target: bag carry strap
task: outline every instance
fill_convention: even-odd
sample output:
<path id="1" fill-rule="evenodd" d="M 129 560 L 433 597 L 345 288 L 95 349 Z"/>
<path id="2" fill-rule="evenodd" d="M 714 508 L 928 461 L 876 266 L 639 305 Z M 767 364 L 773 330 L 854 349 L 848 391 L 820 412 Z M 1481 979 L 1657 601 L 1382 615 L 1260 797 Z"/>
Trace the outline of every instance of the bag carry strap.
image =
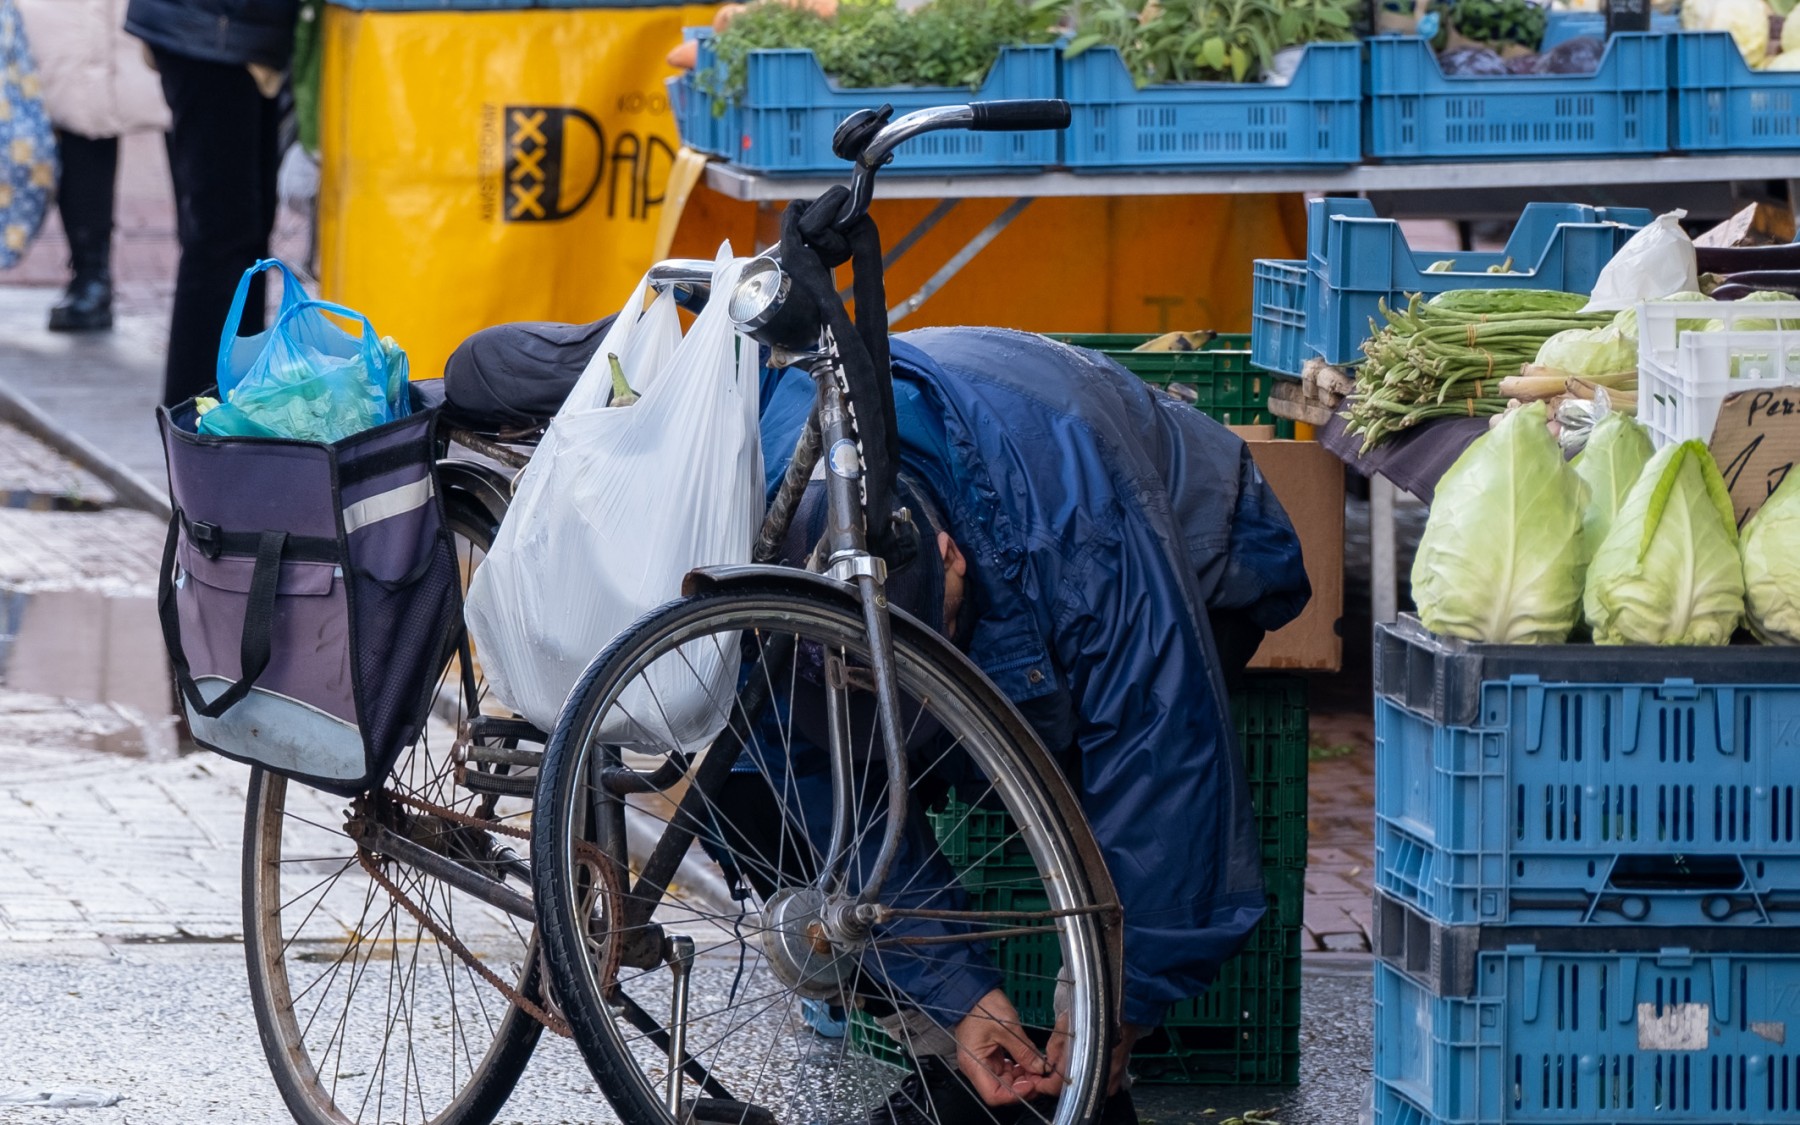
<path id="1" fill-rule="evenodd" d="M 269 663 L 275 600 L 279 583 L 281 559 L 287 544 L 287 532 L 264 531 L 260 535 L 246 608 L 240 651 L 241 677 L 209 704 L 202 695 L 192 675 L 182 643 L 173 574 L 182 516 L 178 510 L 170 522 L 159 582 L 158 612 L 166 646 L 179 690 L 195 713 L 207 718 L 216 718 L 246 697 Z"/>
<path id="2" fill-rule="evenodd" d="M 260 259 L 241 275 L 222 332 L 216 369 L 217 389 L 222 397 L 232 389 L 224 384 L 229 373 L 233 348 L 240 337 L 241 319 L 247 303 L 250 285 L 255 276 L 272 269 L 283 275 L 282 296 L 276 319 L 307 296 L 299 280 L 288 265 L 279 259 Z"/>

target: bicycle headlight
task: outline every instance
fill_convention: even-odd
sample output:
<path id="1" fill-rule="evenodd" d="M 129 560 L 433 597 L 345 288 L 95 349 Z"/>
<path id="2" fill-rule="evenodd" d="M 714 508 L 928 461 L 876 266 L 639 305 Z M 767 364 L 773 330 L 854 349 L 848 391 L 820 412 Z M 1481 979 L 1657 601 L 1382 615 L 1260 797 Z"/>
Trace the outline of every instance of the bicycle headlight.
<path id="1" fill-rule="evenodd" d="M 739 330 L 748 334 L 767 325 L 780 311 L 791 288 L 791 280 L 776 261 L 768 257 L 756 257 L 746 264 L 730 296 L 728 309 L 731 320 Z"/>
<path id="2" fill-rule="evenodd" d="M 728 312 L 737 330 L 773 347 L 802 352 L 815 346 L 819 337 L 820 325 L 817 312 L 774 257 L 760 256 L 747 263 L 729 297 Z"/>

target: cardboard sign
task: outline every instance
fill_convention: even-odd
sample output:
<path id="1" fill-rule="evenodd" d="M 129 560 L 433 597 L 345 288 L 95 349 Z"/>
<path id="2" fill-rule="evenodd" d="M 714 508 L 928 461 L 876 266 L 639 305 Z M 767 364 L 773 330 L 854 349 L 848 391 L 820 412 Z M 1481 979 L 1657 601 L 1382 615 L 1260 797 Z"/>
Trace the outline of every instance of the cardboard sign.
<path id="1" fill-rule="evenodd" d="M 1800 456 L 1800 387 L 1786 387 L 1743 392 L 1729 396 L 1723 402 L 1710 447 L 1731 494 L 1736 517 L 1740 528 L 1785 478 Z"/>

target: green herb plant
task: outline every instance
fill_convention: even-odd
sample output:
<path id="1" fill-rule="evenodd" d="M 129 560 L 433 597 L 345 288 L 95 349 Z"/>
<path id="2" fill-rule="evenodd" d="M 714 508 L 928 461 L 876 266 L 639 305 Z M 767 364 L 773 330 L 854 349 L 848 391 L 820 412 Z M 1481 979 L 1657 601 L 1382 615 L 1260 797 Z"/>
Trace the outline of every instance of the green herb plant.
<path id="1" fill-rule="evenodd" d="M 1529 0 L 1438 0 L 1435 6 L 1444 11 L 1444 29 L 1439 38 L 1446 36 L 1451 25 L 1464 37 L 1497 50 L 1509 45 L 1516 45 L 1536 52 L 1541 46 L 1547 26 L 1547 9 Z"/>
<path id="2" fill-rule="evenodd" d="M 844 0 L 833 18 L 776 0 L 765 0 L 742 11 L 712 43 L 717 66 L 695 76 L 699 89 L 713 97 L 715 112 L 722 112 L 726 102 L 741 98 L 747 85 L 748 57 L 753 50 L 791 48 L 812 50 L 826 74 L 841 87 L 932 86 L 978 88 L 1004 47 L 1048 43 L 1055 39 L 1066 0 L 933 0 L 910 12 L 901 11 L 893 0 Z"/>
<path id="3" fill-rule="evenodd" d="M 1353 40 L 1353 25 L 1363 0 L 1076 0 L 1077 33 L 1064 53 L 1071 58 L 1100 45 L 1115 47 L 1138 85 L 1188 81 L 1247 81 L 1257 79 L 1272 66 L 1275 54 L 1285 48 L 1312 42 Z"/>

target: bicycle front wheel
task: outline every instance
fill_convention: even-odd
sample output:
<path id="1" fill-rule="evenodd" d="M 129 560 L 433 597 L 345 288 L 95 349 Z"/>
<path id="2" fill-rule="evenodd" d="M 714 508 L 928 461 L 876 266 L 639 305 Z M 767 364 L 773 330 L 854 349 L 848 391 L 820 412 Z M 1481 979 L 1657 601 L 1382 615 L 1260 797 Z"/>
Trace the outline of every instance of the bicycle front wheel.
<path id="1" fill-rule="evenodd" d="M 536 1002 L 539 990 L 533 926 L 415 867 L 365 851 L 346 829 L 355 818 L 377 823 L 521 896 L 529 894 L 528 843 L 505 828 L 526 823 L 529 799 L 485 797 L 460 785 L 451 751 L 456 724 L 481 703 L 483 692 L 477 661 L 463 675 L 462 655 L 450 654 L 438 689 L 438 710 L 417 743 L 404 751 L 380 790 L 348 802 L 259 770 L 251 775 L 243 857 L 246 945 L 252 1002 L 272 1076 L 291 1114 L 302 1125 L 416 1122 L 420 1125 L 488 1125 L 503 1106 L 535 1047 L 543 1026 L 509 999 L 508 990 Z M 493 540 L 494 524 L 484 513 L 452 504 L 447 513 L 466 583 Z"/>
<path id="2" fill-rule="evenodd" d="M 774 587 L 697 595 L 662 607 L 619 637 L 576 684 L 546 751 L 532 829 L 540 928 L 562 1009 L 600 1086 L 625 1121 L 744 1123 L 1032 1121 L 1076 1125 L 1095 1114 L 1104 1082 L 1109 991 L 1102 934 L 1113 906 L 1097 901 L 1080 856 L 1086 824 L 1065 814 L 1052 787 L 1067 785 L 1015 712 L 971 665 L 932 652 L 914 626 L 897 620 L 893 650 L 909 756 L 905 848 L 877 898 L 882 921 L 846 931 L 833 920 L 866 883 L 888 817 L 889 781 L 873 716 L 868 641 L 860 615 L 832 598 Z M 972 999 L 1001 987 L 1019 1016 L 1007 1029 L 1050 1051 L 1067 1075 L 1061 1090 L 995 1109 L 958 1075 L 973 1061 L 1003 1073 L 1005 1060 L 959 1050 L 957 1032 Z M 845 768 L 830 767 L 833 731 L 847 749 Z M 653 776 L 655 791 L 620 796 Z"/>

